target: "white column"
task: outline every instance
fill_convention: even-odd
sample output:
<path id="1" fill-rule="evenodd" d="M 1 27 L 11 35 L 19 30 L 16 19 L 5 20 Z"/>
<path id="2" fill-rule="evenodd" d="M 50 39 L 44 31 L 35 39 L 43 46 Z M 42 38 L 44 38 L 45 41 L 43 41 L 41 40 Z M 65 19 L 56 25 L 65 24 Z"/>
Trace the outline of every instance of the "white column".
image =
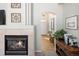
<path id="1" fill-rule="evenodd" d="M 27 21 L 27 25 L 31 25 L 32 15 L 31 13 L 33 12 L 31 12 L 32 10 L 31 4 L 32 5 L 31 3 L 27 3 L 27 19 L 26 17 Z"/>

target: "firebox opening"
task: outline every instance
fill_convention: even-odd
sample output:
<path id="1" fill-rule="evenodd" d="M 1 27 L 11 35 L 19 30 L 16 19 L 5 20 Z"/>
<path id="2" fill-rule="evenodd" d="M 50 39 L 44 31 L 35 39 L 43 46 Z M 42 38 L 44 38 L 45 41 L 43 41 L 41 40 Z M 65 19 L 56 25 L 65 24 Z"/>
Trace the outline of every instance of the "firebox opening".
<path id="1" fill-rule="evenodd" d="M 28 55 L 28 35 L 5 35 L 5 55 Z"/>

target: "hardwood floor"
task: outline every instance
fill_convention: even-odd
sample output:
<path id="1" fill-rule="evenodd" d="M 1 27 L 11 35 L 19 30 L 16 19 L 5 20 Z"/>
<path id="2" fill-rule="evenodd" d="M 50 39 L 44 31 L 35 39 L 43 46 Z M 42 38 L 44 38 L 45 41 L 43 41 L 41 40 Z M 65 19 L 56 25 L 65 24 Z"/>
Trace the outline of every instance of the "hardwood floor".
<path id="1" fill-rule="evenodd" d="M 41 47 L 42 45 L 42 50 L 45 52 L 49 52 L 50 50 L 54 50 L 54 48 L 53 43 L 51 43 L 48 37 L 44 37 L 43 35 L 42 40 L 42 41 L 41 45 L 42 43 Z"/>
<path id="2" fill-rule="evenodd" d="M 48 55 L 53 56 L 53 55 L 57 56 L 56 52 L 54 51 L 56 51 L 55 46 L 55 40 L 54 43 L 50 42 L 49 37 L 47 36 L 42 36 L 41 39 L 41 44 L 42 50 L 45 55 Z M 53 44 L 54 44 L 54 45 L 53 46 Z"/>

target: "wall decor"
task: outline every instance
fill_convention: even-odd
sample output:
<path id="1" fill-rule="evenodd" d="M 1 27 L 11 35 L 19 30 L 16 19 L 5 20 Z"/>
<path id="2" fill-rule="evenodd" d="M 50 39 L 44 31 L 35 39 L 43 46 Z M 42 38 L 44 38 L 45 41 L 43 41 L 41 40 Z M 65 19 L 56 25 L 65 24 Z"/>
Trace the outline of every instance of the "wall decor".
<path id="1" fill-rule="evenodd" d="M 11 3 L 11 8 L 21 8 L 21 3 Z"/>
<path id="2" fill-rule="evenodd" d="M 56 19 L 52 18 L 51 19 L 51 29 L 54 30 L 54 20 Z"/>
<path id="3" fill-rule="evenodd" d="M 21 21 L 21 13 L 11 13 L 11 22 L 14 23 L 20 23 Z"/>
<path id="4" fill-rule="evenodd" d="M 77 19 L 78 21 L 78 16 L 76 15 L 74 16 L 68 17 L 65 19 L 65 23 L 66 29 L 77 29 L 78 26 L 77 21 L 78 23 Z"/>
<path id="5" fill-rule="evenodd" d="M 6 25 L 6 14 L 5 10 L 0 10 L 0 25 Z"/>
<path id="6" fill-rule="evenodd" d="M 50 31 L 54 30 L 55 26 L 54 23 L 55 25 L 55 18 L 56 18 L 54 13 L 53 12 L 49 12 L 47 13 L 48 17 L 47 15 L 48 19 L 49 25 L 49 31 Z"/>

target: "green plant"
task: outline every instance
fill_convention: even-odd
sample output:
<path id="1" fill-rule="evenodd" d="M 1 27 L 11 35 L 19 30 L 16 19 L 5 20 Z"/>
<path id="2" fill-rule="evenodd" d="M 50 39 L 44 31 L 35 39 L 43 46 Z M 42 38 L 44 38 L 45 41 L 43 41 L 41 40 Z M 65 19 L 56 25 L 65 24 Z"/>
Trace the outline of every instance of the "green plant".
<path id="1" fill-rule="evenodd" d="M 66 35 L 66 31 L 63 29 L 59 30 L 58 30 L 53 34 L 56 39 L 61 38 L 65 37 L 64 36 L 65 33 Z"/>

